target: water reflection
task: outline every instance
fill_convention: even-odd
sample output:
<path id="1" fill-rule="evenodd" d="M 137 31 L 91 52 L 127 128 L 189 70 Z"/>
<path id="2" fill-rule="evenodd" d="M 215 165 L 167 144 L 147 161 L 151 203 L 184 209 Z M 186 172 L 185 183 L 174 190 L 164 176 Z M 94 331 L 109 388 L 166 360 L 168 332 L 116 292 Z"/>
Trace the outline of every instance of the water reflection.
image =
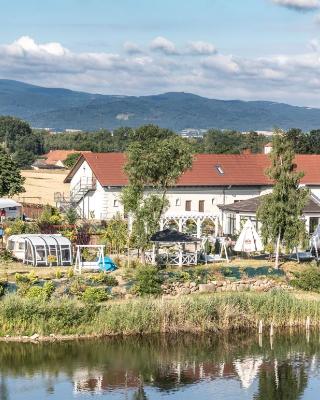
<path id="1" fill-rule="evenodd" d="M 212 398 L 212 391 L 214 387 L 215 399 L 223 399 L 230 394 L 230 398 L 263 400 L 284 399 L 290 400 L 303 399 L 310 378 L 315 379 L 319 391 L 320 385 L 320 346 L 318 333 L 311 333 L 308 342 L 303 334 L 295 333 L 277 334 L 270 345 L 269 338 L 264 338 L 261 346 L 257 336 L 239 335 L 193 337 L 195 336 L 134 338 L 65 343 L 24 344 L 0 343 L 0 400 L 41 398 L 44 392 L 47 397 L 61 398 L 61 392 L 68 398 L 73 394 L 113 395 L 115 399 L 122 398 L 125 390 L 133 400 L 165 398 L 185 399 L 188 391 L 202 388 L 205 398 Z"/>

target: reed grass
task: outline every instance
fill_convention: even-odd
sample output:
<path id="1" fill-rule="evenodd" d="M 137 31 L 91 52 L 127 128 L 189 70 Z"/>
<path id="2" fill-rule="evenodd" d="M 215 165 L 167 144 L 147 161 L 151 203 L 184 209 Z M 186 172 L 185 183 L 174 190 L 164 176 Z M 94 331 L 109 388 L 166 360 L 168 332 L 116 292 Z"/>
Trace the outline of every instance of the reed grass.
<path id="1" fill-rule="evenodd" d="M 320 302 L 313 300 L 301 300 L 286 292 L 256 293 L 243 292 L 241 293 L 230 293 L 184 296 L 173 299 L 163 299 L 145 298 L 126 301 L 111 301 L 101 305 L 89 305 L 67 298 L 55 299 L 48 302 L 41 302 L 31 299 L 21 298 L 15 295 L 7 296 L 0 302 L 0 336 L 8 335 L 13 336 L 38 334 L 43 335 L 55 334 L 60 335 L 80 334 L 85 335 L 130 335 L 139 334 L 188 332 L 195 333 L 227 331 L 256 330 L 259 321 L 263 320 L 265 326 L 273 325 L 280 328 L 305 325 L 306 317 L 310 317 L 312 325 L 320 326 Z"/>

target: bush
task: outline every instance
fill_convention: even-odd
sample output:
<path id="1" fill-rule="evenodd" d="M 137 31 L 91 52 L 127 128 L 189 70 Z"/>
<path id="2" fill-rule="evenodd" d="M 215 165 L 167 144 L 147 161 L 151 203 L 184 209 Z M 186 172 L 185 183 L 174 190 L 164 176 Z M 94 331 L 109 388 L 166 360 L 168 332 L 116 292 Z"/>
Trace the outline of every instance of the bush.
<path id="1" fill-rule="evenodd" d="M 108 294 L 104 288 L 101 288 L 87 287 L 83 293 L 82 296 L 82 300 L 86 303 L 97 303 L 105 301 L 109 298 Z"/>
<path id="2" fill-rule="evenodd" d="M 1 297 L 3 296 L 5 292 L 5 288 L 7 284 L 7 282 L 3 281 L 0 280 L 0 297 Z"/>
<path id="3" fill-rule="evenodd" d="M 157 268 L 153 266 L 141 266 L 137 271 L 135 278 L 135 284 L 133 289 L 136 294 L 143 295 L 160 295 L 162 292 L 161 283 L 162 285 L 163 280 Z"/>
<path id="4" fill-rule="evenodd" d="M 291 280 L 290 284 L 295 287 L 302 290 L 309 291 L 320 292 L 320 270 L 313 268 L 304 271 L 298 275 L 295 279 Z"/>
<path id="5" fill-rule="evenodd" d="M 87 287 L 84 281 L 81 277 L 76 277 L 72 282 L 69 288 L 69 292 L 70 294 L 79 298 L 81 298 L 81 297 L 83 293 L 86 289 Z"/>
<path id="6" fill-rule="evenodd" d="M 21 296 L 25 296 L 28 292 L 29 290 L 32 286 L 34 284 L 38 281 L 38 277 L 36 275 L 32 270 L 29 274 L 22 274 L 16 273 L 15 276 L 16 283 L 18 288 L 18 292 Z"/>
<path id="7" fill-rule="evenodd" d="M 32 223 L 26 222 L 18 219 L 8 224 L 7 228 L 6 226 L 5 233 L 8 236 L 18 234 L 35 233 L 39 233 L 39 228 L 37 224 L 36 223 Z"/>
<path id="8" fill-rule="evenodd" d="M 100 274 L 90 276 L 90 281 L 91 281 L 95 284 L 104 284 L 107 286 L 111 286 L 113 287 L 118 285 L 118 282 L 116 278 L 112 275 L 107 274 L 103 272 L 98 273 Z"/>
<path id="9" fill-rule="evenodd" d="M 0 260 L 3 262 L 7 262 L 14 261 L 15 259 L 12 254 L 12 252 L 6 249 L 1 249 L 0 252 Z"/>

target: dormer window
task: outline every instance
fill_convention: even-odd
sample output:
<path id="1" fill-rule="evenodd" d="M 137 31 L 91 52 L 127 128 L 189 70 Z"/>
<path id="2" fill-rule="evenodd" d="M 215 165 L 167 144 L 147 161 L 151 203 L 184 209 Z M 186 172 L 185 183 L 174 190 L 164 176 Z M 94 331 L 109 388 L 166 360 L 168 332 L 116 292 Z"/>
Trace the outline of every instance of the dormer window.
<path id="1" fill-rule="evenodd" d="M 219 175 L 224 175 L 224 171 L 221 165 L 219 164 L 218 164 L 214 166 L 216 167 L 215 168 L 216 170 Z"/>

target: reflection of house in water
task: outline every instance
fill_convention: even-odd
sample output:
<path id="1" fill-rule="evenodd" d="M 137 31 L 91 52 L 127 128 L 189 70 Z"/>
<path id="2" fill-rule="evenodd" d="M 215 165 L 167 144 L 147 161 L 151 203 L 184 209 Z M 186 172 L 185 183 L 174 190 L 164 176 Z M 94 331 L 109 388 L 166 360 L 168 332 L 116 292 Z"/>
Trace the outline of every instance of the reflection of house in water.
<path id="1" fill-rule="evenodd" d="M 155 365 L 155 368 L 143 373 L 137 370 L 113 370 L 101 371 L 103 370 L 90 371 L 85 369 L 76 371 L 73 377 L 74 383 L 74 392 L 77 393 L 85 392 L 98 393 L 111 390 L 125 388 L 131 389 L 138 388 L 142 381 L 145 385 L 149 384 L 161 390 L 165 391 L 174 389 L 180 386 L 195 384 L 204 380 L 212 380 L 220 378 L 229 379 L 240 379 L 241 383 L 244 388 L 249 388 L 259 372 L 259 369 L 263 363 L 262 358 L 248 358 L 241 361 L 239 360 L 233 363 L 187 362 L 173 362 L 169 364 L 165 363 Z"/>
<path id="2" fill-rule="evenodd" d="M 92 370 L 82 369 L 76 371 L 73 375 L 74 389 L 74 393 L 90 392 L 97 394 L 106 391 L 114 389 L 123 388 L 131 388 L 133 389 L 138 387 L 140 382 L 139 374 L 135 375 L 130 371 L 120 370 L 122 371 L 117 371 L 111 370 L 106 372 L 99 370 Z"/>
<path id="3" fill-rule="evenodd" d="M 263 361 L 262 357 L 258 357 L 256 358 L 247 358 L 243 360 L 238 360 L 234 362 L 235 369 L 241 381 L 242 385 L 243 388 L 247 389 L 251 386 L 255 379 L 259 371 L 259 370 L 263 363 Z"/>

